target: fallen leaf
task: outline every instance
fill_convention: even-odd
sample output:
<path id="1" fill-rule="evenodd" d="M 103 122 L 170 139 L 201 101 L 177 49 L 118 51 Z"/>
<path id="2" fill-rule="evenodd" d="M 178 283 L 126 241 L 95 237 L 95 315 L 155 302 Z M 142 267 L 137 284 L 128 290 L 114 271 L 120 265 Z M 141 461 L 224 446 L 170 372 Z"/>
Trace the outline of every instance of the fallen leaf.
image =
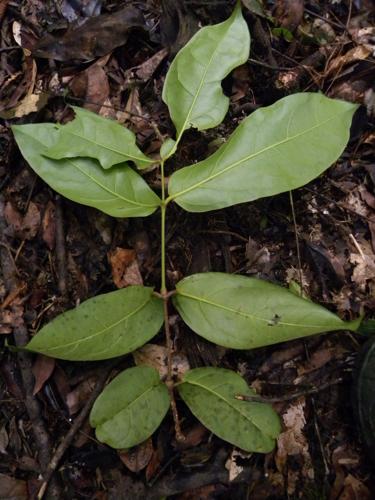
<path id="1" fill-rule="evenodd" d="M 110 56 L 104 56 L 73 78 L 69 84 L 69 86 L 74 96 L 81 98 L 85 101 L 84 107 L 94 112 L 99 112 L 105 102 L 109 99 L 110 89 L 107 75 L 104 69 L 104 67 Z"/>
<path id="2" fill-rule="evenodd" d="M 152 440 L 150 437 L 148 440 L 141 444 L 127 451 L 119 452 L 119 456 L 121 460 L 124 464 L 131 472 L 135 473 L 139 472 L 145 468 L 149 463 L 153 454 L 153 449 Z"/>
<path id="3" fill-rule="evenodd" d="M 88 397 L 91 393 L 95 387 L 97 380 L 97 376 L 91 376 L 76 386 L 74 390 L 68 393 L 66 397 L 66 403 L 69 410 L 69 414 L 72 415 L 76 414 L 82 407 L 86 402 Z"/>
<path id="4" fill-rule="evenodd" d="M 373 280 L 375 277 L 375 256 L 370 245 L 370 243 L 364 240 L 359 241 L 353 239 L 356 243 L 355 248 L 357 252 L 351 252 L 349 257 L 350 261 L 354 266 L 353 274 L 352 275 L 351 280 L 359 286 L 359 288 L 365 291 L 368 280 Z"/>
<path id="5" fill-rule="evenodd" d="M 168 49 L 162 49 L 141 64 L 135 67 L 130 69 L 125 72 L 125 80 L 131 81 L 134 77 L 145 82 L 149 80 L 160 64 L 165 58 L 168 54 Z"/>
<path id="6" fill-rule="evenodd" d="M 132 285 L 143 285 L 143 280 L 139 268 L 135 250 L 117 247 L 108 253 L 108 257 L 112 270 L 113 281 L 118 288 L 126 287 Z"/>
<path id="7" fill-rule="evenodd" d="M 141 11 L 131 6 L 126 7 L 111 13 L 89 18 L 83 25 L 71 27 L 63 36 L 58 38 L 48 35 L 39 40 L 32 52 L 34 57 L 48 58 L 60 61 L 64 61 L 81 60 L 88 61 L 107 54 L 117 47 L 124 45 L 128 37 L 129 30 L 134 27 L 145 27 L 145 22 Z"/>
<path id="8" fill-rule="evenodd" d="M 0 473 L 0 498 L 4 500 L 27 500 L 28 498 L 27 485 L 25 481 L 8 476 L 4 474 Z"/>
<path id="9" fill-rule="evenodd" d="M 249 453 L 245 453 L 234 449 L 225 464 L 225 468 L 229 471 L 229 482 L 233 481 L 243 472 L 244 468 L 243 466 L 237 463 L 237 458 L 244 459 L 249 458 L 250 454 Z"/>
<path id="10" fill-rule="evenodd" d="M 288 407 L 287 411 L 282 415 L 285 431 L 281 433 L 277 441 L 277 450 L 275 460 L 278 470 L 287 475 L 287 491 L 289 495 L 293 495 L 295 491 L 298 482 L 302 476 L 304 480 L 312 481 L 314 478 L 314 469 L 313 469 L 307 440 L 303 432 L 306 424 L 305 413 L 304 415 L 305 405 L 305 398 L 298 400 Z M 299 468 L 288 468 L 288 456 L 293 456 L 295 461 L 299 460 Z"/>
<path id="11" fill-rule="evenodd" d="M 55 359 L 41 354 L 38 354 L 32 368 L 32 371 L 35 379 L 35 383 L 33 393 L 34 396 L 41 390 L 47 380 L 49 379 L 53 372 L 55 367 Z"/>
<path id="12" fill-rule="evenodd" d="M 7 202 L 4 211 L 5 218 L 9 226 L 11 226 L 13 230 L 16 237 L 29 240 L 35 237 L 39 229 L 41 222 L 41 217 L 40 212 L 38 207 L 34 202 L 30 202 L 26 213 L 24 216 L 17 210 L 13 206 L 10 202 Z"/>
<path id="13" fill-rule="evenodd" d="M 42 222 L 42 236 L 43 240 L 51 251 L 55 245 L 56 227 L 55 206 L 50 200 L 47 204 L 43 217 Z"/>
<path id="14" fill-rule="evenodd" d="M 370 491 L 363 482 L 355 478 L 353 475 L 349 474 L 344 481 L 344 488 L 338 499 L 339 500 L 370 500 L 372 496 Z"/>
<path id="15" fill-rule="evenodd" d="M 159 373 L 161 378 L 166 378 L 168 370 L 167 365 L 167 350 L 164 346 L 160 346 L 155 344 L 145 344 L 142 348 L 138 349 L 132 353 L 134 360 L 137 365 L 146 365 L 155 368 Z M 187 357 L 181 353 L 172 353 L 172 374 L 180 380 L 184 374 L 190 369 L 190 366 Z"/>
<path id="16" fill-rule="evenodd" d="M 275 7 L 274 16 L 280 26 L 289 30 L 292 32 L 298 27 L 301 22 L 303 17 L 304 7 L 304 0 L 276 0 Z"/>
<path id="17" fill-rule="evenodd" d="M 42 92 L 36 93 L 27 95 L 20 101 L 16 107 L 2 111 L 0 113 L 0 118 L 7 119 L 20 118 L 34 112 L 37 112 L 44 108 L 48 102 L 49 98 L 49 94 Z"/>
<path id="18" fill-rule="evenodd" d="M 336 57 L 329 62 L 326 72 L 326 76 L 330 75 L 335 74 L 345 66 L 353 62 L 360 60 L 366 59 L 373 51 L 367 46 L 363 45 L 358 45 L 348 51 L 343 55 Z"/>

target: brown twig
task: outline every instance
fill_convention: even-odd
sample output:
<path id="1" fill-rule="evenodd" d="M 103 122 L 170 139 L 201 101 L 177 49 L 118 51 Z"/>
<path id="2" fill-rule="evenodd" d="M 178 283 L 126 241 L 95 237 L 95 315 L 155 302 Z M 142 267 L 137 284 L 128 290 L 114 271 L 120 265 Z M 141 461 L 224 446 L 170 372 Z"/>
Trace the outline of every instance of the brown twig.
<path id="1" fill-rule="evenodd" d="M 19 351 L 17 357 L 22 379 L 24 396 L 24 402 L 30 421 L 36 447 L 38 451 L 38 459 L 43 476 L 51 458 L 52 442 L 41 415 L 41 409 L 38 401 L 33 395 L 34 381 L 34 377 L 32 373 L 32 359 L 30 354 L 25 351 Z M 3 240 L 0 248 L 0 258 L 3 277 L 9 295 L 19 289 L 19 284 L 14 261 L 10 257 L 6 244 Z M 28 331 L 22 319 L 20 318 L 13 330 L 15 343 L 17 347 L 24 347 L 29 341 Z M 5 230 L 7 226 L 4 215 L 4 199 L 0 195 L 0 236 L 4 240 Z M 50 489 L 51 498 L 61 498 L 61 488 L 55 480 Z"/>
<path id="2" fill-rule="evenodd" d="M 270 403 L 276 403 L 288 401 L 299 398 L 299 397 L 318 393 L 334 385 L 337 385 L 343 382 L 342 377 L 337 379 L 326 383 L 318 387 L 311 387 L 311 388 L 295 392 L 292 394 L 287 394 L 282 396 L 272 397 L 256 395 L 252 396 L 241 395 L 241 394 L 235 396 L 236 399 L 243 401 L 253 402 Z"/>
<path id="3" fill-rule="evenodd" d="M 298 265 L 298 270 L 300 285 L 300 294 L 302 297 L 303 293 L 303 276 L 302 269 L 301 256 L 298 231 L 295 211 L 292 191 L 289 191 L 289 195 L 292 215 L 294 228 L 297 255 Z"/>
<path id="4" fill-rule="evenodd" d="M 113 367 L 118 363 L 118 359 L 110 363 L 107 368 L 102 370 L 93 392 L 90 395 L 85 404 L 66 435 L 54 453 L 48 465 L 44 475 L 44 480 L 36 498 L 40 500 L 43 498 L 51 478 L 58 466 L 63 456 L 72 442 L 75 436 L 82 426 L 92 406 L 96 399 L 102 391 Z"/>
<path id="5" fill-rule="evenodd" d="M 166 292 L 162 294 L 163 302 L 164 322 L 166 343 L 167 353 L 167 372 L 166 385 L 168 389 L 169 394 L 172 413 L 175 426 L 175 433 L 177 441 L 183 442 L 186 439 L 181 430 L 178 412 L 175 398 L 174 393 L 174 384 L 172 374 L 172 358 L 173 348 L 170 330 L 169 320 L 168 305 L 169 294 Z"/>

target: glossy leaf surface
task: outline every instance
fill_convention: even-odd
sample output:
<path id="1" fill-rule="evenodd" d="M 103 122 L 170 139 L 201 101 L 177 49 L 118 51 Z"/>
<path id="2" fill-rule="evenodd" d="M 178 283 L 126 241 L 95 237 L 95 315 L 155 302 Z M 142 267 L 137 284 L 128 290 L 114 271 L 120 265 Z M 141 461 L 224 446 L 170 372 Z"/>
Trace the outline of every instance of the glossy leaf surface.
<path id="1" fill-rule="evenodd" d="M 225 144 L 206 160 L 179 170 L 171 176 L 169 184 L 169 197 L 186 210 L 193 212 L 201 212 L 218 209 L 295 189 L 307 183 L 322 173 L 340 156 L 348 141 L 352 116 L 358 105 L 342 101 L 330 99 L 320 94 L 302 93 L 292 95 L 281 99 L 271 106 L 259 109 L 243 120 Z"/>
<path id="2" fill-rule="evenodd" d="M 54 144 L 58 137 L 58 132 L 53 124 L 32 124 L 12 127 L 17 143 L 23 155 L 35 172 L 57 192 L 74 201 L 82 204 L 94 207 L 110 215 L 117 217 L 129 217 L 146 216 L 154 212 L 160 204 L 161 200 L 149 187 L 140 175 L 127 166 L 119 165 L 105 171 L 96 160 L 88 158 L 68 158 L 60 160 L 53 160 L 43 156 L 46 149 Z"/>
<path id="3" fill-rule="evenodd" d="M 29 350 L 39 352 L 55 358 L 78 361 L 100 360 L 116 357 L 131 352 L 144 344 L 157 334 L 163 322 L 163 307 L 161 299 L 154 296 L 152 288 L 137 286 L 132 286 L 127 288 L 94 297 L 84 302 L 79 306 L 58 316 L 39 331 L 26 346 Z"/>
<path id="4" fill-rule="evenodd" d="M 179 136 L 188 128 L 193 127 L 202 130 L 213 127 L 221 123 L 228 109 L 229 99 L 223 94 L 221 82 L 234 68 L 247 61 L 249 55 L 250 37 L 247 25 L 242 16 L 240 5 L 238 4 L 230 18 L 219 24 L 202 28 L 192 38 L 177 54 L 170 67 L 163 87 L 163 100 L 168 106 L 170 114 Z"/>
<path id="5" fill-rule="evenodd" d="M 177 293 L 173 298 L 174 305 L 187 325 L 199 335 L 221 346 L 239 349 L 251 349 L 323 332 L 338 330 L 357 330 L 360 320 L 345 322 L 328 310 L 305 299 L 299 297 L 284 288 L 258 279 L 222 273 L 204 273 L 190 276 L 177 283 Z"/>
<path id="6" fill-rule="evenodd" d="M 239 395 L 253 396 L 255 393 L 241 376 L 229 370 L 217 368 L 196 368 L 184 374 L 183 383 L 178 388 L 180 395 L 192 412 L 208 429 L 221 438 L 247 451 L 267 453 L 274 448 L 276 438 L 280 431 L 280 422 L 276 413 L 269 404 L 243 401 L 235 398 Z"/>
<path id="7" fill-rule="evenodd" d="M 89 111 L 78 107 L 72 107 L 75 113 L 75 119 L 65 125 L 56 125 L 58 131 L 57 140 L 54 145 L 46 150 L 44 155 L 50 158 L 55 159 L 82 157 L 94 158 L 98 160 L 103 168 L 106 169 L 118 164 L 128 161 L 133 161 L 139 169 L 145 168 L 154 163 L 154 160 L 147 158 L 137 146 L 134 133 L 113 120 L 104 118 L 95 113 Z"/>
<path id="8" fill-rule="evenodd" d="M 158 372 L 154 368 L 143 366 L 126 369 L 108 385 L 97 399 L 90 414 L 90 425 L 96 428 L 96 435 L 99 440 L 115 448 L 129 448 L 138 444 L 150 437 L 160 424 L 169 408 L 169 397 L 167 387 L 160 380 Z"/>

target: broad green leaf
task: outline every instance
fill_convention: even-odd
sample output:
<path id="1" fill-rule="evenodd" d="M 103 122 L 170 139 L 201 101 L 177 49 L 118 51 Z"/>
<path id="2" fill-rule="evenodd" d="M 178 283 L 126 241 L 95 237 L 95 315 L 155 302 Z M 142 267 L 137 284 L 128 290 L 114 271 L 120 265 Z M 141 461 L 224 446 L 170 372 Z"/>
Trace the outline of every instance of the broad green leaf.
<path id="1" fill-rule="evenodd" d="M 139 169 L 149 167 L 154 161 L 143 154 L 136 144 L 136 139 L 134 133 L 112 120 L 104 118 L 94 113 L 79 107 L 72 107 L 75 113 L 75 119 L 65 125 L 56 125 L 58 132 L 57 141 L 43 153 L 49 158 L 56 159 L 83 157 L 96 158 L 105 170 L 115 165 L 129 161 L 133 161 Z"/>
<path id="2" fill-rule="evenodd" d="M 161 202 L 159 198 L 149 187 L 141 176 L 125 165 L 118 165 L 105 172 L 96 160 L 88 158 L 68 158 L 60 160 L 53 160 L 44 156 L 45 150 L 54 144 L 58 136 L 58 132 L 53 124 L 48 124 L 13 125 L 12 129 L 19 147 L 23 155 L 37 174 L 56 191 L 75 202 L 94 207 L 110 215 L 117 217 L 129 217 L 146 216 L 152 213 L 157 209 Z"/>
<path id="3" fill-rule="evenodd" d="M 179 170 L 172 175 L 169 182 L 169 197 L 186 210 L 193 212 L 201 212 L 221 208 L 298 188 L 318 176 L 338 158 L 347 144 L 352 116 L 358 105 L 342 101 L 330 99 L 321 94 L 301 93 L 282 98 L 271 106 L 259 109 L 243 120 L 226 143 L 207 159 Z"/>
<path id="4" fill-rule="evenodd" d="M 177 54 L 171 65 L 166 78 L 163 90 L 163 100 L 168 105 L 169 111 L 176 128 L 179 141 L 183 131 L 191 127 L 203 130 L 213 127 L 221 123 L 228 109 L 229 99 L 223 94 L 221 82 L 234 68 L 246 62 L 249 56 L 250 38 L 248 27 L 242 16 L 240 5 L 238 3 L 231 17 L 224 22 L 219 24 L 202 28 L 192 38 Z"/>
<path id="5" fill-rule="evenodd" d="M 39 331 L 26 346 L 28 350 L 38 352 L 56 358 L 77 361 L 101 360 L 115 357 L 129 353 L 143 345 L 157 334 L 163 322 L 163 307 L 161 299 L 154 296 L 152 288 L 137 286 L 132 286 L 127 288 L 94 297 L 84 302 L 79 306 L 58 316 Z"/>
<path id="6" fill-rule="evenodd" d="M 323 332 L 338 330 L 357 330 L 361 319 L 347 323 L 328 310 L 296 295 L 284 288 L 258 279 L 222 273 L 204 273 L 190 276 L 179 282 L 176 287 L 177 292 L 172 301 L 185 322 L 194 331 L 201 336 L 219 345 L 230 348 L 241 349 L 251 349 Z"/>
<path id="7" fill-rule="evenodd" d="M 267 453 L 274 449 L 275 441 L 281 430 L 279 418 L 270 405 L 262 403 L 243 401 L 235 398 L 238 396 L 253 396 L 255 393 L 241 376 L 229 370 L 217 368 L 198 368 L 185 373 L 182 384 L 178 385 L 179 394 L 192 412 L 208 429 L 221 438 L 247 451 Z"/>
<path id="8" fill-rule="evenodd" d="M 169 397 L 167 387 L 160 380 L 159 373 L 153 367 L 141 366 L 125 370 L 108 385 L 97 399 L 90 414 L 90 425 L 96 429 L 96 438 L 114 448 L 129 448 L 138 444 L 150 437 L 160 424 L 169 408 Z"/>

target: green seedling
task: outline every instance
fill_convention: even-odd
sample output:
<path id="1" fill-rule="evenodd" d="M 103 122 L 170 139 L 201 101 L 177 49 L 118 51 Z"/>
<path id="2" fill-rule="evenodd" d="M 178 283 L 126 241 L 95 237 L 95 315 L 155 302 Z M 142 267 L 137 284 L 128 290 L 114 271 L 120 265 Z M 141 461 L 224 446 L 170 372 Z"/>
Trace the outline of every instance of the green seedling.
<path id="1" fill-rule="evenodd" d="M 240 375 L 225 369 L 206 367 L 193 369 L 184 374 L 181 380 L 174 381 L 171 372 L 172 351 L 167 312 L 171 301 L 185 323 L 197 334 L 221 346 L 234 349 L 250 349 L 333 330 L 357 330 L 359 321 L 345 322 L 328 310 L 281 287 L 258 279 L 215 272 L 192 275 L 179 282 L 174 290 L 167 290 L 165 229 L 168 206 L 173 203 L 189 212 L 206 212 L 293 190 L 316 178 L 338 159 L 346 146 L 355 105 L 313 93 L 300 93 L 283 98 L 271 106 L 257 110 L 244 119 L 228 139 L 209 158 L 173 172 L 165 188 L 164 162 L 170 161 L 187 129 L 205 130 L 220 125 L 228 110 L 229 100 L 222 91 L 221 82 L 236 66 L 247 63 L 251 36 L 238 4 L 231 17 L 222 23 L 202 28 L 177 55 L 170 66 L 162 94 L 176 129 L 176 139 L 168 138 L 161 147 L 160 156 L 161 191 L 160 196 L 151 189 L 141 175 L 142 170 L 156 162 L 139 150 L 133 133 L 117 123 L 80 108 L 74 108 L 76 119 L 63 126 L 48 123 L 12 126 L 21 153 L 38 175 L 56 191 L 73 201 L 96 208 L 114 217 L 145 217 L 159 210 L 161 218 L 161 285 L 157 294 L 151 287 L 133 286 L 91 298 L 76 308 L 62 314 L 41 329 L 26 346 L 28 350 L 57 358 L 75 361 L 102 360 L 125 355 L 139 348 L 156 336 L 164 323 L 168 353 L 168 376 L 162 381 L 156 369 L 146 366 L 138 366 L 123 371 L 106 387 L 93 406 L 90 418 L 98 439 L 116 448 L 129 448 L 147 439 L 157 429 L 171 405 L 178 435 L 180 433 L 175 400 L 176 392 L 200 421 L 217 436 L 245 450 L 265 453 L 272 450 L 280 430 L 279 418 L 270 405 L 239 396 L 253 396 L 254 392 Z"/>

